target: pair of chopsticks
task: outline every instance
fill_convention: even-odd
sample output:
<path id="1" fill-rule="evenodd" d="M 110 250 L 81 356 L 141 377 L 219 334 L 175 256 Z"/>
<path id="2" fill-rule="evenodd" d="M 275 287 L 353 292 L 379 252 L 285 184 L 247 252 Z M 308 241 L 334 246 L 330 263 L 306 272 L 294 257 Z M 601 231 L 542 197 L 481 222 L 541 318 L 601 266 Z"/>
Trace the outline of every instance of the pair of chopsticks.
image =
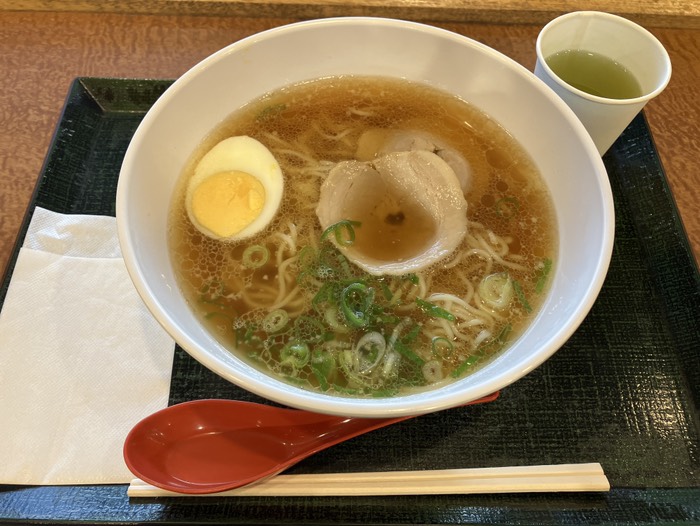
<path id="1" fill-rule="evenodd" d="M 210 496 L 350 496 L 507 493 L 540 492 L 590 492 L 609 491 L 610 485 L 599 463 L 574 464 L 437 470 L 350 473 L 279 475 L 241 488 L 205 495 Z M 192 496 L 161 489 L 134 478 L 127 491 L 129 497 Z"/>

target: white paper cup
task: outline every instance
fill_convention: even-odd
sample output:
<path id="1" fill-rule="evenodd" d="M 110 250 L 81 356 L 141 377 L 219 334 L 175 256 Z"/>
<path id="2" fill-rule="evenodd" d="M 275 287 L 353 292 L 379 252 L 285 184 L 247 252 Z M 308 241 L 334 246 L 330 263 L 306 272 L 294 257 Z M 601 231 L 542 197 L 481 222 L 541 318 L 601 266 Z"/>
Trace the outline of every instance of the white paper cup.
<path id="1" fill-rule="evenodd" d="M 667 52 L 660 42 L 647 30 L 624 18 L 607 13 L 591 11 L 580 11 L 563 15 L 551 21 L 541 30 L 536 43 L 537 60 L 534 74 L 541 79 L 561 97 L 580 119 L 591 136 L 600 154 L 604 154 L 648 101 L 660 94 L 669 82 L 671 74 L 671 63 Z M 582 50 L 603 55 L 619 63 L 635 76 L 642 90 L 642 96 L 628 99 L 612 99 L 589 94 L 568 84 L 556 75 L 544 59 L 564 50 Z"/>

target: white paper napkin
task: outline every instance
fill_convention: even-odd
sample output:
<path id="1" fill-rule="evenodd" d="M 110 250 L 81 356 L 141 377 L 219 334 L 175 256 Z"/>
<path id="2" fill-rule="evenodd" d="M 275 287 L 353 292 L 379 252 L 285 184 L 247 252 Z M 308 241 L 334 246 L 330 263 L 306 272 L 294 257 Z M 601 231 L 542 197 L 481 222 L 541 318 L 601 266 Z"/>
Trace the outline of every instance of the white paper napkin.
<path id="1" fill-rule="evenodd" d="M 121 257 L 114 218 L 100 216 L 62 215 L 37 207 L 15 267 L 0 317 L 0 484 L 78 484 L 127 483 L 133 477 L 124 464 L 122 453 L 123 441 L 132 426 L 149 414 L 167 405 L 174 350 L 174 343 L 148 312 L 133 287 Z"/>

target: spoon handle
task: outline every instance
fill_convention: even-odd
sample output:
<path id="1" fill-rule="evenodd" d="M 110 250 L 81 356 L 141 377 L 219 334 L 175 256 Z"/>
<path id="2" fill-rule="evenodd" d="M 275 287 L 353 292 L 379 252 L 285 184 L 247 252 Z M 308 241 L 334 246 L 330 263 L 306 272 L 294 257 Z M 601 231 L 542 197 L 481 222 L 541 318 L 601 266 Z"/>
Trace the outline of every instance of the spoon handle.
<path id="1" fill-rule="evenodd" d="M 304 451 L 303 458 L 341 442 L 358 436 L 396 423 L 415 418 L 420 415 L 413 415 L 390 418 L 361 418 L 332 416 L 328 415 L 318 427 L 319 422 L 312 422 L 310 426 L 306 423 L 291 430 L 291 435 L 297 435 L 288 437 L 288 444 L 293 447 L 289 448 L 297 457 L 296 462 L 300 459 L 298 455 L 300 451 Z M 465 404 L 465 406 L 490 402 L 496 399 L 499 395 L 498 391 L 484 397 Z M 317 443 L 317 447 L 308 447 L 312 443 Z M 313 413 L 306 413 L 306 416 L 313 417 Z M 317 425 L 320 432 L 314 432 Z"/>

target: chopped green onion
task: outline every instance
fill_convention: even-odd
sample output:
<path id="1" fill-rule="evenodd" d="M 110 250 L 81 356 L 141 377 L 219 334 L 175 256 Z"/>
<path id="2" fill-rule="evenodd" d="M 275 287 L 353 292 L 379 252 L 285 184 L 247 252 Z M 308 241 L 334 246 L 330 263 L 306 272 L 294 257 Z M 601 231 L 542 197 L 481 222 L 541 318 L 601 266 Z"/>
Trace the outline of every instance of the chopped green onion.
<path id="1" fill-rule="evenodd" d="M 301 286 L 305 288 L 310 288 L 314 287 L 314 278 L 316 273 L 317 257 L 316 250 L 310 246 L 305 246 L 299 252 L 297 260 L 297 265 L 299 271 L 296 277 L 296 282 Z"/>
<path id="2" fill-rule="evenodd" d="M 232 328 L 235 336 L 235 343 L 236 347 L 243 345 L 248 345 L 248 346 L 260 344 L 261 342 L 260 338 L 256 334 L 256 328 L 254 325 L 250 324 L 241 325 L 240 319 L 235 319 L 232 324 Z"/>
<path id="3" fill-rule="evenodd" d="M 382 309 L 378 309 L 374 317 L 376 321 L 382 324 L 387 325 L 391 325 L 399 323 L 401 319 L 400 317 L 394 314 L 389 313 L 385 313 Z"/>
<path id="4" fill-rule="evenodd" d="M 281 364 L 292 366 L 294 369 L 298 370 L 304 367 L 308 362 L 310 358 L 310 349 L 306 343 L 299 341 L 292 341 L 285 346 L 280 352 Z"/>
<path id="5" fill-rule="evenodd" d="M 253 245 L 246 248 L 242 256 L 242 262 L 245 267 L 253 269 L 261 267 L 267 263 L 270 256 L 269 248 L 259 245 Z"/>
<path id="6" fill-rule="evenodd" d="M 485 343 L 479 347 L 479 353 L 483 355 L 488 354 L 492 354 L 500 350 L 504 347 L 507 342 L 509 334 L 512 330 L 512 326 L 510 324 L 506 324 L 501 330 L 498 335 L 494 338 Z"/>
<path id="7" fill-rule="evenodd" d="M 484 357 L 495 353 L 503 348 L 507 342 L 510 333 L 512 329 L 511 324 L 506 324 L 495 338 L 480 346 L 474 354 L 470 356 L 465 360 L 456 368 L 451 373 L 452 377 L 457 378 L 479 362 Z"/>
<path id="8" fill-rule="evenodd" d="M 422 358 L 418 355 L 406 345 L 402 342 L 398 340 L 394 342 L 393 347 L 399 354 L 408 359 L 417 365 L 422 367 L 425 362 Z"/>
<path id="9" fill-rule="evenodd" d="M 399 353 L 395 351 L 391 351 L 387 353 L 387 354 L 383 364 L 381 374 L 383 378 L 388 379 L 394 378 L 398 372 L 398 368 L 400 361 L 401 357 Z"/>
<path id="10" fill-rule="evenodd" d="M 333 234 L 337 243 L 342 246 L 349 246 L 353 244 L 355 239 L 355 234 L 354 227 L 358 227 L 362 224 L 358 221 L 342 220 L 328 227 L 322 234 L 321 239 L 322 241 L 326 240 L 329 235 Z"/>
<path id="11" fill-rule="evenodd" d="M 545 258 L 542 264 L 543 266 L 539 269 L 538 274 L 538 278 L 535 286 L 535 290 L 538 294 L 543 292 L 544 289 L 547 282 L 547 280 L 552 268 L 552 260 L 548 258 Z"/>
<path id="12" fill-rule="evenodd" d="M 470 356 L 460 364 L 457 368 L 452 371 L 452 377 L 456 378 L 460 377 L 463 373 L 476 364 L 481 358 L 481 356 L 475 354 Z"/>
<path id="13" fill-rule="evenodd" d="M 343 373 L 347 379 L 351 383 L 361 387 L 369 387 L 368 379 L 357 373 L 358 365 L 357 354 L 350 350 L 343 350 L 339 355 L 339 363 Z"/>
<path id="14" fill-rule="evenodd" d="M 364 327 L 368 325 L 370 321 L 371 308 L 373 304 L 375 292 L 373 288 L 359 282 L 354 282 L 344 288 L 341 294 L 340 306 L 343 314 L 349 324 L 355 327 Z"/>
<path id="15" fill-rule="evenodd" d="M 324 314 L 324 318 L 329 327 L 337 333 L 345 333 L 349 332 L 349 328 L 343 324 L 339 316 L 339 310 L 336 305 L 332 305 L 325 309 Z"/>
<path id="16" fill-rule="evenodd" d="M 359 373 L 366 374 L 372 371 L 380 362 L 384 356 L 386 349 L 386 342 L 381 333 L 373 331 L 365 334 L 358 340 L 354 350 L 358 357 L 359 369 Z"/>
<path id="17" fill-rule="evenodd" d="M 379 281 L 379 286 L 382 292 L 384 299 L 388 302 L 392 301 L 393 295 L 393 294 L 387 284 L 382 280 Z"/>
<path id="18" fill-rule="evenodd" d="M 314 268 L 316 278 L 322 280 L 339 280 L 344 278 L 342 277 L 350 278 L 352 274 L 349 268 L 349 265 L 346 258 L 331 244 L 324 244 L 319 251 L 318 258 Z"/>
<path id="19" fill-rule="evenodd" d="M 340 266 L 343 271 L 343 275 L 346 279 L 350 279 L 355 275 L 351 267 L 348 259 L 341 254 L 339 254 L 340 258 Z"/>
<path id="20" fill-rule="evenodd" d="M 220 280 L 216 279 L 210 279 L 203 283 L 199 290 L 201 300 L 206 302 L 207 298 L 204 296 L 209 296 L 209 300 L 211 301 L 215 300 L 224 295 L 225 289 L 224 284 Z"/>
<path id="21" fill-rule="evenodd" d="M 412 284 L 417 285 L 418 285 L 420 280 L 419 279 L 417 275 L 413 273 L 403 276 L 405 277 L 403 278 L 411 282 Z"/>
<path id="22" fill-rule="evenodd" d="M 512 299 L 513 293 L 513 283 L 508 273 L 502 272 L 500 273 L 490 274 L 482 279 L 478 286 L 478 290 L 480 298 L 484 302 L 490 307 L 497 310 L 502 310 L 508 307 Z"/>
<path id="23" fill-rule="evenodd" d="M 289 316 L 286 310 L 280 309 L 276 309 L 268 314 L 262 321 L 262 327 L 265 332 L 270 333 L 276 332 L 280 330 L 285 327 L 289 319 Z"/>
<path id="24" fill-rule="evenodd" d="M 328 391 L 330 387 L 330 382 L 335 374 L 336 368 L 336 361 L 332 354 L 326 351 L 320 350 L 315 350 L 312 355 L 310 367 L 320 386 L 323 391 Z"/>
<path id="25" fill-rule="evenodd" d="M 519 282 L 514 279 L 512 282 L 515 293 L 518 300 L 527 313 L 529 313 L 533 310 L 526 298 L 521 286 Z"/>
<path id="26" fill-rule="evenodd" d="M 504 326 L 499 334 L 496 339 L 501 345 L 505 344 L 509 335 L 512 330 L 512 325 L 508 324 Z"/>
<path id="27" fill-rule="evenodd" d="M 449 357 L 452 353 L 454 349 L 453 343 L 444 337 L 434 336 L 431 341 L 432 355 L 439 357 Z"/>
<path id="28" fill-rule="evenodd" d="M 514 197 L 505 197 L 495 202 L 494 208 L 495 207 L 496 214 L 505 219 L 510 219 L 514 217 L 518 213 L 520 206 L 519 201 Z"/>
<path id="29" fill-rule="evenodd" d="M 434 359 L 427 362 L 423 365 L 421 369 L 423 376 L 427 382 L 431 383 L 435 383 L 443 378 L 442 365 L 440 361 Z"/>
<path id="30" fill-rule="evenodd" d="M 455 321 L 455 316 L 446 310 L 434 304 L 416 297 L 416 304 L 427 314 L 432 317 L 439 318 L 447 319 L 449 321 Z"/>
<path id="31" fill-rule="evenodd" d="M 326 303 L 335 304 L 336 300 L 335 298 L 336 290 L 335 284 L 330 282 L 325 282 L 319 289 L 312 300 L 312 305 L 317 306 Z"/>
<path id="32" fill-rule="evenodd" d="M 400 339 L 403 343 L 408 345 L 414 343 L 417 339 L 420 334 L 421 328 L 420 324 L 414 324 L 413 327 Z"/>
<path id="33" fill-rule="evenodd" d="M 297 264 L 303 268 L 311 266 L 315 263 L 317 256 L 316 252 L 314 248 L 310 246 L 305 246 L 299 251 L 298 257 Z"/>
<path id="34" fill-rule="evenodd" d="M 411 330 L 402 338 L 400 338 L 401 331 L 407 326 L 414 322 L 409 318 L 404 318 L 401 322 L 396 325 L 393 330 L 388 342 L 388 348 L 396 350 L 401 355 L 407 358 L 414 363 L 421 366 L 424 362 L 423 359 L 410 349 L 409 345 L 414 342 L 420 331 L 420 325 L 414 324 Z"/>

